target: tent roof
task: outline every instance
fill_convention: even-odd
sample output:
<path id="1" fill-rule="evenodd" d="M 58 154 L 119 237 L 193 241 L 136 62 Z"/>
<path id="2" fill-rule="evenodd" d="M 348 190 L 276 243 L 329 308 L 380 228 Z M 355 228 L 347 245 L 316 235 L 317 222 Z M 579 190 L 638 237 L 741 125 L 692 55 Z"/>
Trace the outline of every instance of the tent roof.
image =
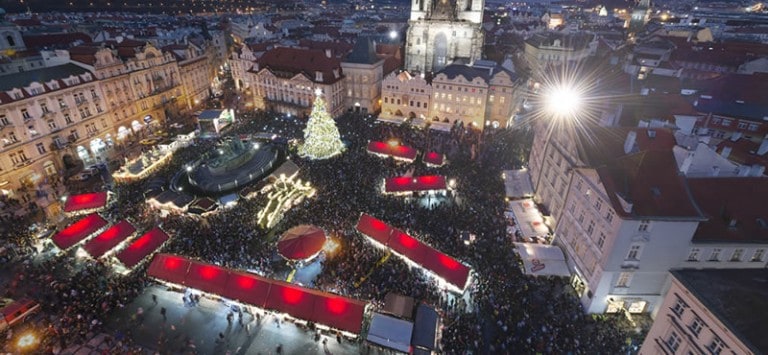
<path id="1" fill-rule="evenodd" d="M 429 349 L 435 349 L 437 341 L 436 337 L 438 326 L 439 316 L 435 309 L 424 304 L 420 304 L 417 309 L 415 318 L 413 335 L 411 340 L 411 344 L 417 347 L 421 347 Z"/>
<path id="2" fill-rule="evenodd" d="M 505 170 L 504 175 L 505 193 L 507 197 L 518 198 L 532 196 L 533 194 L 533 188 L 529 171 L 526 169 L 521 169 L 519 170 Z"/>
<path id="3" fill-rule="evenodd" d="M 223 292 L 221 295 L 227 298 L 236 300 L 262 308 L 264 308 L 271 288 L 271 282 L 257 275 L 235 271 L 230 271 L 228 280 Z"/>
<path id="4" fill-rule="evenodd" d="M 455 285 L 461 289 L 464 289 L 468 281 L 470 269 L 466 266 L 455 259 L 443 253 L 431 248 L 429 248 L 425 258 L 423 266 L 437 275 L 449 283 Z"/>
<path id="5" fill-rule="evenodd" d="M 55 234 L 52 238 L 53 243 L 60 249 L 65 250 L 77 244 L 90 235 L 94 233 L 108 224 L 109 223 L 99 215 L 94 213 L 83 218 L 72 224 L 63 230 Z"/>
<path id="6" fill-rule="evenodd" d="M 392 229 L 388 224 L 367 214 L 362 214 L 356 227 L 358 231 L 372 238 L 382 244 L 387 245 Z"/>
<path id="7" fill-rule="evenodd" d="M 260 276 L 228 269 L 187 259 L 176 255 L 159 254 L 153 258 L 147 272 L 149 276 L 179 285 L 184 285 L 256 306 L 289 314 L 293 317 L 323 324 L 345 331 L 360 334 L 366 303 L 345 297 L 286 283 L 281 281 L 267 279 Z"/>
<path id="8" fill-rule="evenodd" d="M 399 177 L 387 178 L 385 181 L 385 191 L 388 192 L 423 191 L 436 190 L 446 190 L 446 184 L 445 177 L 436 175 L 427 175 L 429 176 L 411 177 L 403 176 Z"/>
<path id="9" fill-rule="evenodd" d="M 288 259 L 297 260 L 304 260 L 316 254 L 321 251 L 326 240 L 326 236 L 324 231 L 318 227 L 311 225 L 299 225 L 288 230 L 281 236 L 277 244 L 279 253 Z"/>
<path id="10" fill-rule="evenodd" d="M 570 270 L 566 264 L 564 255 L 561 249 L 557 246 L 526 243 L 514 243 L 517 251 L 523 261 L 526 274 L 538 276 L 546 276 L 544 275 L 570 277 Z"/>
<path id="11" fill-rule="evenodd" d="M 405 233 L 397 229 L 394 229 L 388 245 L 394 251 L 406 257 L 415 263 L 423 265 L 429 251 L 429 248 L 416 239 Z"/>
<path id="12" fill-rule="evenodd" d="M 407 146 L 399 145 L 395 145 L 379 141 L 370 141 L 367 148 L 369 152 L 397 157 L 406 159 L 410 160 L 414 160 L 417 154 L 417 150 L 411 147 Z"/>
<path id="13" fill-rule="evenodd" d="M 159 228 L 155 227 L 137 239 L 126 248 L 116 255 L 117 259 L 125 266 L 130 269 L 137 265 L 142 260 L 153 252 L 169 239 L 169 236 Z"/>
<path id="14" fill-rule="evenodd" d="M 406 353 L 410 353 L 410 342 L 413 329 L 413 323 L 385 315 L 381 314 L 375 313 L 372 318 L 367 338 L 368 341 L 382 346 Z"/>
<path id="15" fill-rule="evenodd" d="M 424 154 L 423 160 L 427 163 L 435 165 L 442 165 L 444 161 L 444 155 L 433 151 L 431 151 Z"/>
<path id="16" fill-rule="evenodd" d="M 122 220 L 86 243 L 83 247 L 88 254 L 95 258 L 99 258 L 125 240 L 134 233 L 137 231 L 131 224 L 124 220 Z"/>
<path id="17" fill-rule="evenodd" d="M 214 265 L 192 261 L 188 270 L 185 280 L 185 285 L 192 288 L 220 295 L 223 294 L 227 284 L 229 273 L 227 269 Z"/>
<path id="18" fill-rule="evenodd" d="M 147 270 L 147 275 L 154 278 L 163 280 L 174 284 L 183 285 L 187 273 L 191 262 L 189 259 L 183 257 L 167 254 L 156 254 Z"/>
<path id="19" fill-rule="evenodd" d="M 64 208 L 64 211 L 69 213 L 79 211 L 105 207 L 107 200 L 107 192 L 96 192 L 94 193 L 88 193 L 70 196 L 66 201 Z"/>

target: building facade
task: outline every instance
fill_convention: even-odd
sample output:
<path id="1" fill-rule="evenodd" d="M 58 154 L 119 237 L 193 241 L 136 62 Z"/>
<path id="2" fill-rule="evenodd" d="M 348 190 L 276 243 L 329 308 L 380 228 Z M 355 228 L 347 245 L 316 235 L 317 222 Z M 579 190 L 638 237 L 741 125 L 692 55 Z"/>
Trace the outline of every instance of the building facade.
<path id="1" fill-rule="evenodd" d="M 410 71 L 421 72 L 435 72 L 459 59 L 468 64 L 481 59 L 484 36 L 481 28 L 484 8 L 484 0 L 413 0 L 406 42 L 406 49 L 405 68 Z"/>
<path id="2" fill-rule="evenodd" d="M 412 75 L 408 72 L 393 73 L 386 77 L 382 84 L 382 111 L 380 117 L 393 120 L 417 119 L 429 122 L 451 123 L 460 122 L 468 126 L 482 127 L 486 125 L 507 126 L 518 107 L 520 82 L 515 74 L 491 62 L 479 61 L 474 66 L 458 65 L 449 65 L 437 73 L 429 83 L 421 74 Z"/>
<path id="3" fill-rule="evenodd" d="M 334 117 L 340 116 L 345 110 L 344 76 L 341 65 L 341 61 L 328 51 L 311 50 L 285 47 L 279 47 L 267 51 L 258 59 L 246 77 L 249 81 L 246 85 L 251 86 L 253 93 L 253 106 L 257 109 L 272 111 L 295 116 L 308 117 L 311 111 L 316 89 L 319 89 L 323 94 L 327 104 L 327 111 Z"/>
<path id="4" fill-rule="evenodd" d="M 768 328 L 768 324 L 763 317 L 755 316 L 765 310 L 768 305 L 765 300 L 768 289 L 765 279 L 768 275 L 765 269 L 737 270 L 680 270 L 672 271 L 671 283 L 657 316 L 640 349 L 639 354 L 760 354 L 768 350 L 768 343 L 764 335 Z"/>

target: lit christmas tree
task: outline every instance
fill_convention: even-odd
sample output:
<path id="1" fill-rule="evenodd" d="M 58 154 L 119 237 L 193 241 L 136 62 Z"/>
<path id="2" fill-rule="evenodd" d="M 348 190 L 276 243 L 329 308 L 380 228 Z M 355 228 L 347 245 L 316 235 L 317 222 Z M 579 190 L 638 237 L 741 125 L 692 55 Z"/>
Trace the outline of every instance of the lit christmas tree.
<path id="1" fill-rule="evenodd" d="M 314 160 L 327 159 L 342 153 L 344 147 L 341 141 L 339 132 L 334 120 L 326 110 L 326 106 L 325 102 L 321 97 L 321 90 L 317 89 L 312 111 L 305 130 L 304 135 L 305 140 L 303 145 L 299 149 L 299 155 Z"/>

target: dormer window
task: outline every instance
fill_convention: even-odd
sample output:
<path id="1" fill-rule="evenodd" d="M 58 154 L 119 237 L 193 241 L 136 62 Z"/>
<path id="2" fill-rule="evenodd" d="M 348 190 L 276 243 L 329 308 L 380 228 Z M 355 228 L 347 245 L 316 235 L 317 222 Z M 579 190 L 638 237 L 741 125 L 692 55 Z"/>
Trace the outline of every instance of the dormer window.
<path id="1" fill-rule="evenodd" d="M 319 71 L 317 71 L 316 74 L 316 79 L 314 79 L 318 82 L 322 82 L 323 80 L 323 73 Z"/>
<path id="2" fill-rule="evenodd" d="M 56 82 L 54 81 L 50 83 L 49 86 L 51 89 L 52 90 L 58 90 L 60 88 L 58 82 Z"/>

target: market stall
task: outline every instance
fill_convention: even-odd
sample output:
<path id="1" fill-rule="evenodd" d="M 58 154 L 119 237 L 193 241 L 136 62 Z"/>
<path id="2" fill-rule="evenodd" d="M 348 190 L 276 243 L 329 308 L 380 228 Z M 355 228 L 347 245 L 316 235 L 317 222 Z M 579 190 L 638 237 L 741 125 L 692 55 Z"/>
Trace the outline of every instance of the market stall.
<path id="1" fill-rule="evenodd" d="M 121 220 L 83 245 L 83 249 L 93 258 L 100 258 L 104 256 L 109 252 L 128 239 L 136 233 L 136 229 L 131 224 L 124 220 Z"/>
<path id="2" fill-rule="evenodd" d="M 570 271 L 565 260 L 564 254 L 559 247 L 551 245 L 544 245 L 525 243 L 514 243 L 516 250 L 523 262 L 524 272 L 529 275 L 540 276 L 555 276 L 570 277 Z"/>
<path id="3" fill-rule="evenodd" d="M 70 215 L 76 215 L 96 212 L 106 207 L 109 197 L 108 192 L 95 192 L 93 193 L 87 193 L 69 196 L 64 205 L 64 212 Z"/>
<path id="4" fill-rule="evenodd" d="M 66 250 L 79 243 L 85 240 L 89 237 L 97 233 L 108 225 L 108 222 L 98 214 L 94 213 L 83 218 L 72 224 L 63 230 L 57 233 L 52 236 L 52 241 L 55 246 L 62 250 Z"/>
<path id="5" fill-rule="evenodd" d="M 169 239 L 169 236 L 162 230 L 158 227 L 155 227 L 134 241 L 127 247 L 118 253 L 116 257 L 125 268 L 129 270 L 133 269 L 133 268 L 158 249 Z"/>
<path id="6" fill-rule="evenodd" d="M 526 169 L 519 169 L 517 170 L 504 170 L 502 174 L 505 186 L 505 193 L 506 197 L 513 199 L 533 197 L 533 188 L 529 171 Z"/>
<path id="7" fill-rule="evenodd" d="M 445 191 L 447 188 L 445 176 L 431 175 L 426 176 L 410 177 L 405 176 L 395 177 L 385 179 L 384 188 L 384 193 L 397 194 L 408 194 L 414 192 L 432 192 Z"/>
<path id="8" fill-rule="evenodd" d="M 392 157 L 398 160 L 402 160 L 410 162 L 414 161 L 417 155 L 418 151 L 412 147 L 400 145 L 399 142 L 393 141 L 388 142 L 374 141 L 370 141 L 367 147 L 368 152 L 381 157 Z"/>

